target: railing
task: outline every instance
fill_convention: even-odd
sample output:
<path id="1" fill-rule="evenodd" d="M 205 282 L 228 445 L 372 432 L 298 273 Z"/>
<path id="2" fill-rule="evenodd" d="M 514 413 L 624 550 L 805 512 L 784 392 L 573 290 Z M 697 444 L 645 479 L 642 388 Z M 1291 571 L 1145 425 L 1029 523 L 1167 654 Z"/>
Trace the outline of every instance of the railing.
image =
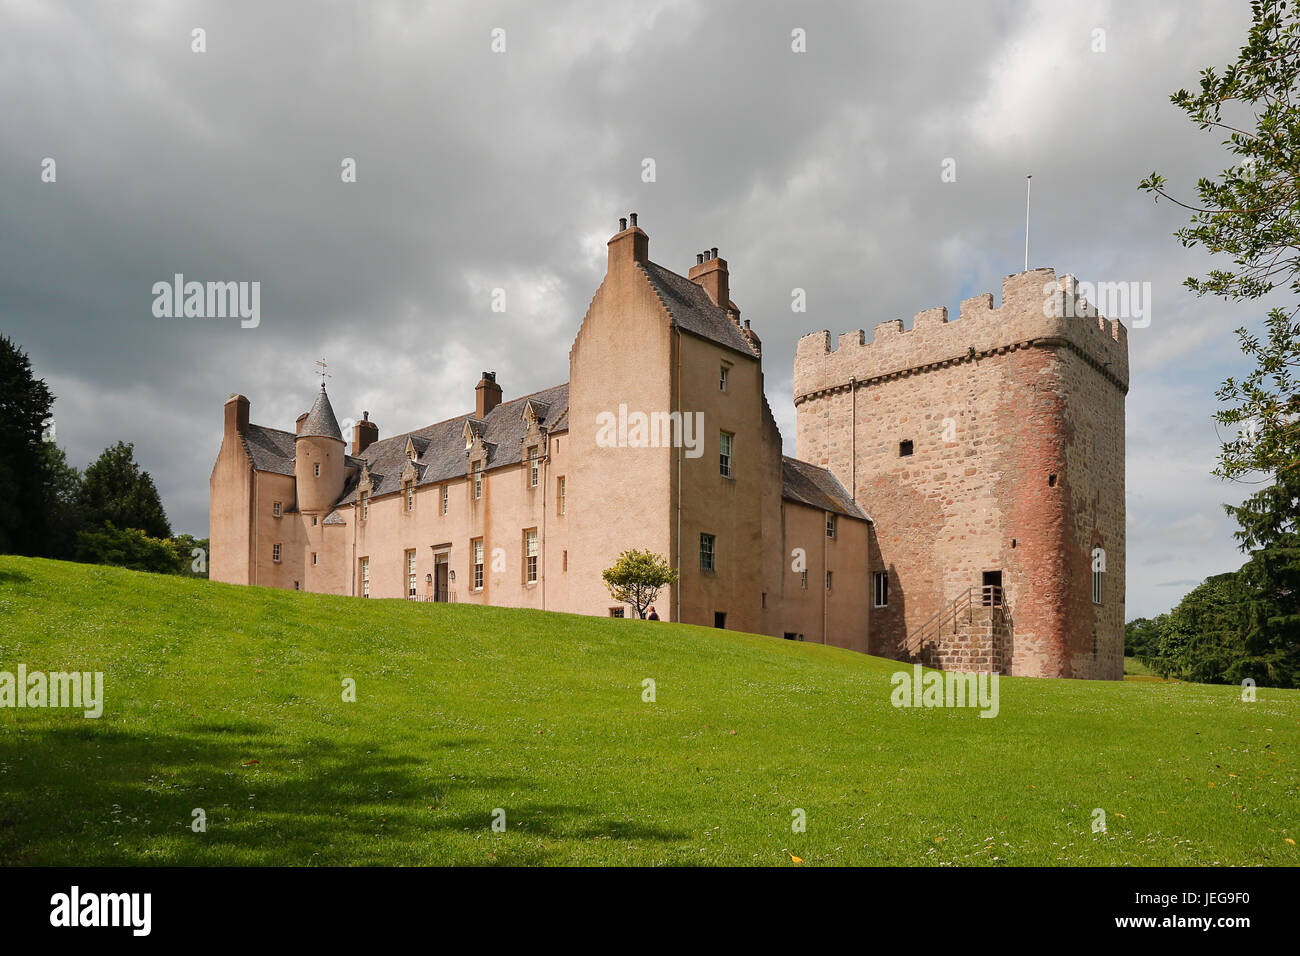
<path id="1" fill-rule="evenodd" d="M 427 594 L 422 595 L 418 594 L 407 594 L 406 600 L 419 603 L 456 603 L 456 592 L 454 588 L 441 595 Z"/>
<path id="2" fill-rule="evenodd" d="M 979 597 L 980 607 L 1004 607 L 1004 596 L 1002 586 L 986 585 L 979 589 L 970 588 L 951 603 L 933 615 L 917 629 L 905 638 L 902 649 L 907 658 L 918 657 L 926 645 L 935 642 L 950 624 L 954 635 L 964 611 L 967 623 L 973 621 L 973 609 L 976 589 L 980 592 Z"/>

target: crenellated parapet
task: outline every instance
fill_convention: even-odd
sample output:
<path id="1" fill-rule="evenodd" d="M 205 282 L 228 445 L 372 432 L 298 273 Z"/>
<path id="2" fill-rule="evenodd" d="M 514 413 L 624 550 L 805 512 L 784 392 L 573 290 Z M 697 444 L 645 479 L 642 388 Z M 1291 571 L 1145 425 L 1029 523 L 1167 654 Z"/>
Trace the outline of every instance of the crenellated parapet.
<path id="1" fill-rule="evenodd" d="M 797 405 L 815 395 L 885 379 L 922 373 L 1025 348 L 1057 347 L 1075 351 L 1121 391 L 1127 392 L 1129 380 L 1127 330 L 1118 319 L 1106 319 L 1078 294 L 1074 276 L 1057 276 L 1052 268 L 1042 268 L 1007 277 L 1003 282 L 1001 305 L 994 307 L 992 294 L 986 293 L 962 301 L 958 320 L 949 322 L 946 307 L 931 308 L 916 314 L 911 328 L 905 330 L 901 318 L 876 324 L 870 342 L 862 330 L 840 334 L 833 348 L 829 331 L 822 331 L 803 336 L 798 342 L 794 367 L 794 400 Z"/>

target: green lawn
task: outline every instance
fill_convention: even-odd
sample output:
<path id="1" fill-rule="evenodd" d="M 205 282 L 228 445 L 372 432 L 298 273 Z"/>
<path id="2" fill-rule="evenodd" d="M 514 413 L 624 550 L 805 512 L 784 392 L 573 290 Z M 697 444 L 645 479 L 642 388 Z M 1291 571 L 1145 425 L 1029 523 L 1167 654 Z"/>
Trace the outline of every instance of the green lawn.
<path id="1" fill-rule="evenodd" d="M 502 609 L 360 600 L 239 587 L 66 563 L 0 557 L 0 671 L 102 670 L 107 704 L 98 721 L 68 710 L 0 708 L 0 861 L 9 864 L 727 864 L 804 865 L 1296 864 L 1300 859 L 1299 692 L 1261 689 L 1255 703 L 1242 703 L 1238 688 L 1168 683 L 1002 679 L 999 716 L 982 720 L 975 709 L 896 709 L 889 703 L 894 662 L 827 648 L 695 627 Z M 191 832 L 192 809 L 206 810 L 207 832 Z M 1108 831 L 1092 833 L 1093 808 L 1106 811 Z M 342 701 L 343 678 L 356 680 L 357 702 Z M 795 808 L 806 812 L 806 833 L 791 832 Z M 657 702 L 641 700 L 645 678 L 656 681 Z M 505 810 L 506 833 L 491 828 L 495 808 Z"/>

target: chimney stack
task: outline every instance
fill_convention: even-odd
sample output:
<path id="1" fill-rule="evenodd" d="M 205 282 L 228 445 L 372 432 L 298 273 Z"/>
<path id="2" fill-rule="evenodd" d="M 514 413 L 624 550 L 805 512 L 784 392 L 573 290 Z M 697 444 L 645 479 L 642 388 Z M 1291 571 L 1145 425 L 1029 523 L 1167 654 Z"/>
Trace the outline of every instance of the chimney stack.
<path id="1" fill-rule="evenodd" d="M 620 231 L 608 241 L 608 258 L 607 269 L 612 272 L 617 264 L 632 262 L 648 262 L 648 235 L 637 226 L 637 213 L 629 213 L 630 227 L 626 219 L 620 218 Z"/>
<path id="2" fill-rule="evenodd" d="M 310 413 L 304 412 L 296 419 L 296 428 L 295 435 L 301 435 L 304 421 L 305 421 Z"/>
<path id="3" fill-rule="evenodd" d="M 714 304 L 725 311 L 733 310 L 729 297 L 729 280 L 726 260 L 717 257 L 717 248 L 715 247 L 697 257 L 697 264 L 690 269 L 687 277 L 705 289 Z"/>
<path id="4" fill-rule="evenodd" d="M 224 411 L 225 422 L 224 427 L 225 435 L 246 434 L 248 429 L 250 402 L 244 395 L 236 394 L 230 397 L 225 404 Z"/>
<path id="5" fill-rule="evenodd" d="M 352 450 L 353 457 L 358 457 L 372 444 L 379 439 L 379 430 L 377 424 L 369 420 L 369 413 L 365 410 L 362 421 L 355 423 Z"/>
<path id="6" fill-rule="evenodd" d="M 483 420 L 496 407 L 501 404 L 502 396 L 502 388 L 496 383 L 495 372 L 485 371 L 475 388 L 476 396 L 476 419 Z"/>

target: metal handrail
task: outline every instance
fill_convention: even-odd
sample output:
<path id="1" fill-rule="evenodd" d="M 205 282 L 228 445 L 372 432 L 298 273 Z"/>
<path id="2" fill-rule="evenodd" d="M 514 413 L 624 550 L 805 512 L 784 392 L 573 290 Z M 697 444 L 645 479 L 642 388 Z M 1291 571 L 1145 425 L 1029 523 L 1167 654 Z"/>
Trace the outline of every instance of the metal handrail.
<path id="1" fill-rule="evenodd" d="M 973 620 L 973 593 L 975 589 L 971 587 L 950 604 L 936 612 L 914 632 L 906 637 L 903 646 L 904 652 L 909 656 L 916 656 L 927 643 L 937 637 L 951 620 L 955 634 L 958 617 L 963 610 L 967 612 L 968 623 Z M 980 588 L 981 594 L 981 607 L 1004 607 L 1004 593 L 1002 587 L 997 585 L 985 585 Z"/>

